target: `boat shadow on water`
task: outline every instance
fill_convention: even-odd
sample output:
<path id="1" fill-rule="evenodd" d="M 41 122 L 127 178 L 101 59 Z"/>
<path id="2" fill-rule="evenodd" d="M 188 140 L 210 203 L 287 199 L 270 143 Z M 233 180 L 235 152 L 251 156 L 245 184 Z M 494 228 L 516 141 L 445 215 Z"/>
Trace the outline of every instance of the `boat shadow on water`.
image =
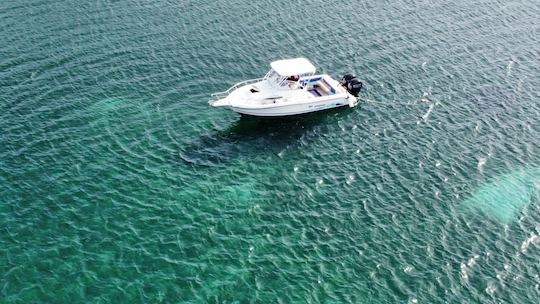
<path id="1" fill-rule="evenodd" d="M 240 158 L 249 158 L 270 153 L 276 155 L 287 150 L 293 150 L 312 141 L 322 135 L 326 126 L 351 114 L 353 110 L 345 107 L 304 114 L 282 117 L 260 117 L 243 115 L 231 126 L 223 130 L 215 130 L 201 136 L 196 140 L 181 149 L 180 156 L 185 163 L 203 166 L 214 166 L 227 163 Z"/>

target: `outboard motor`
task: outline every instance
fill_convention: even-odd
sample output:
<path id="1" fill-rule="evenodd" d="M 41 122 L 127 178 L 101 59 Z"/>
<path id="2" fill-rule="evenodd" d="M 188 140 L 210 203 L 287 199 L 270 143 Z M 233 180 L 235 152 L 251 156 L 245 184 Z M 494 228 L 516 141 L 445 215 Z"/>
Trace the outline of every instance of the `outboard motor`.
<path id="1" fill-rule="evenodd" d="M 344 75 L 341 81 L 341 85 L 346 88 L 349 93 L 354 96 L 357 97 L 359 93 L 363 86 L 363 84 L 361 81 L 357 79 L 355 75 L 351 74 L 347 74 L 345 75 Z"/>
<path id="2" fill-rule="evenodd" d="M 345 75 L 344 75 L 342 79 L 342 83 L 345 82 L 347 82 L 354 78 L 358 78 L 353 74 L 347 74 Z"/>

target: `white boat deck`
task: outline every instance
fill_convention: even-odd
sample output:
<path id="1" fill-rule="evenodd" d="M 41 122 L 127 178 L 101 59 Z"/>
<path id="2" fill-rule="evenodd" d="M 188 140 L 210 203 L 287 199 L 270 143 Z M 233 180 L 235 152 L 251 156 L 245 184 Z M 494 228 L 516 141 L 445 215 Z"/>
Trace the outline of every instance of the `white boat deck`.
<path id="1" fill-rule="evenodd" d="M 356 106 L 357 99 L 348 92 L 342 85 L 327 74 L 314 75 L 315 68 L 306 58 L 296 58 L 272 62 L 271 69 L 264 78 L 244 81 L 234 85 L 225 92 L 211 94 L 214 99 L 209 101 L 210 105 L 217 107 L 228 107 L 237 112 L 244 114 L 263 116 L 276 116 L 291 115 L 316 111 L 347 105 L 351 107 Z"/>

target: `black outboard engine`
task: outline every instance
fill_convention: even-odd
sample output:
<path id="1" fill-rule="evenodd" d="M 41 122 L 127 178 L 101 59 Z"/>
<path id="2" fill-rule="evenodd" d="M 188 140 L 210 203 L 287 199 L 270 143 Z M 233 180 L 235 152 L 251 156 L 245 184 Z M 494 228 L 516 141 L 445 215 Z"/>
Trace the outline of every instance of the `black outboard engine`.
<path id="1" fill-rule="evenodd" d="M 346 88 L 349 93 L 354 96 L 357 97 L 359 93 L 363 86 L 363 83 L 359 80 L 358 80 L 356 76 L 352 74 L 345 74 L 340 82 L 341 85 Z"/>

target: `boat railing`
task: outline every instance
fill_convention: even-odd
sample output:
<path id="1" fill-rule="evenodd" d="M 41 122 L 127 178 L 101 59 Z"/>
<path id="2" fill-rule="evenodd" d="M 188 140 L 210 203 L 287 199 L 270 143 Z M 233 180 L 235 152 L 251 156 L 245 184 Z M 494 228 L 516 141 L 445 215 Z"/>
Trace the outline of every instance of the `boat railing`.
<path id="1" fill-rule="evenodd" d="M 239 82 L 235 84 L 225 91 L 211 94 L 211 97 L 214 99 L 220 99 L 225 97 L 232 91 L 236 89 L 241 86 L 247 85 L 253 83 L 263 80 L 265 78 L 258 78 L 256 79 L 252 79 Z"/>

